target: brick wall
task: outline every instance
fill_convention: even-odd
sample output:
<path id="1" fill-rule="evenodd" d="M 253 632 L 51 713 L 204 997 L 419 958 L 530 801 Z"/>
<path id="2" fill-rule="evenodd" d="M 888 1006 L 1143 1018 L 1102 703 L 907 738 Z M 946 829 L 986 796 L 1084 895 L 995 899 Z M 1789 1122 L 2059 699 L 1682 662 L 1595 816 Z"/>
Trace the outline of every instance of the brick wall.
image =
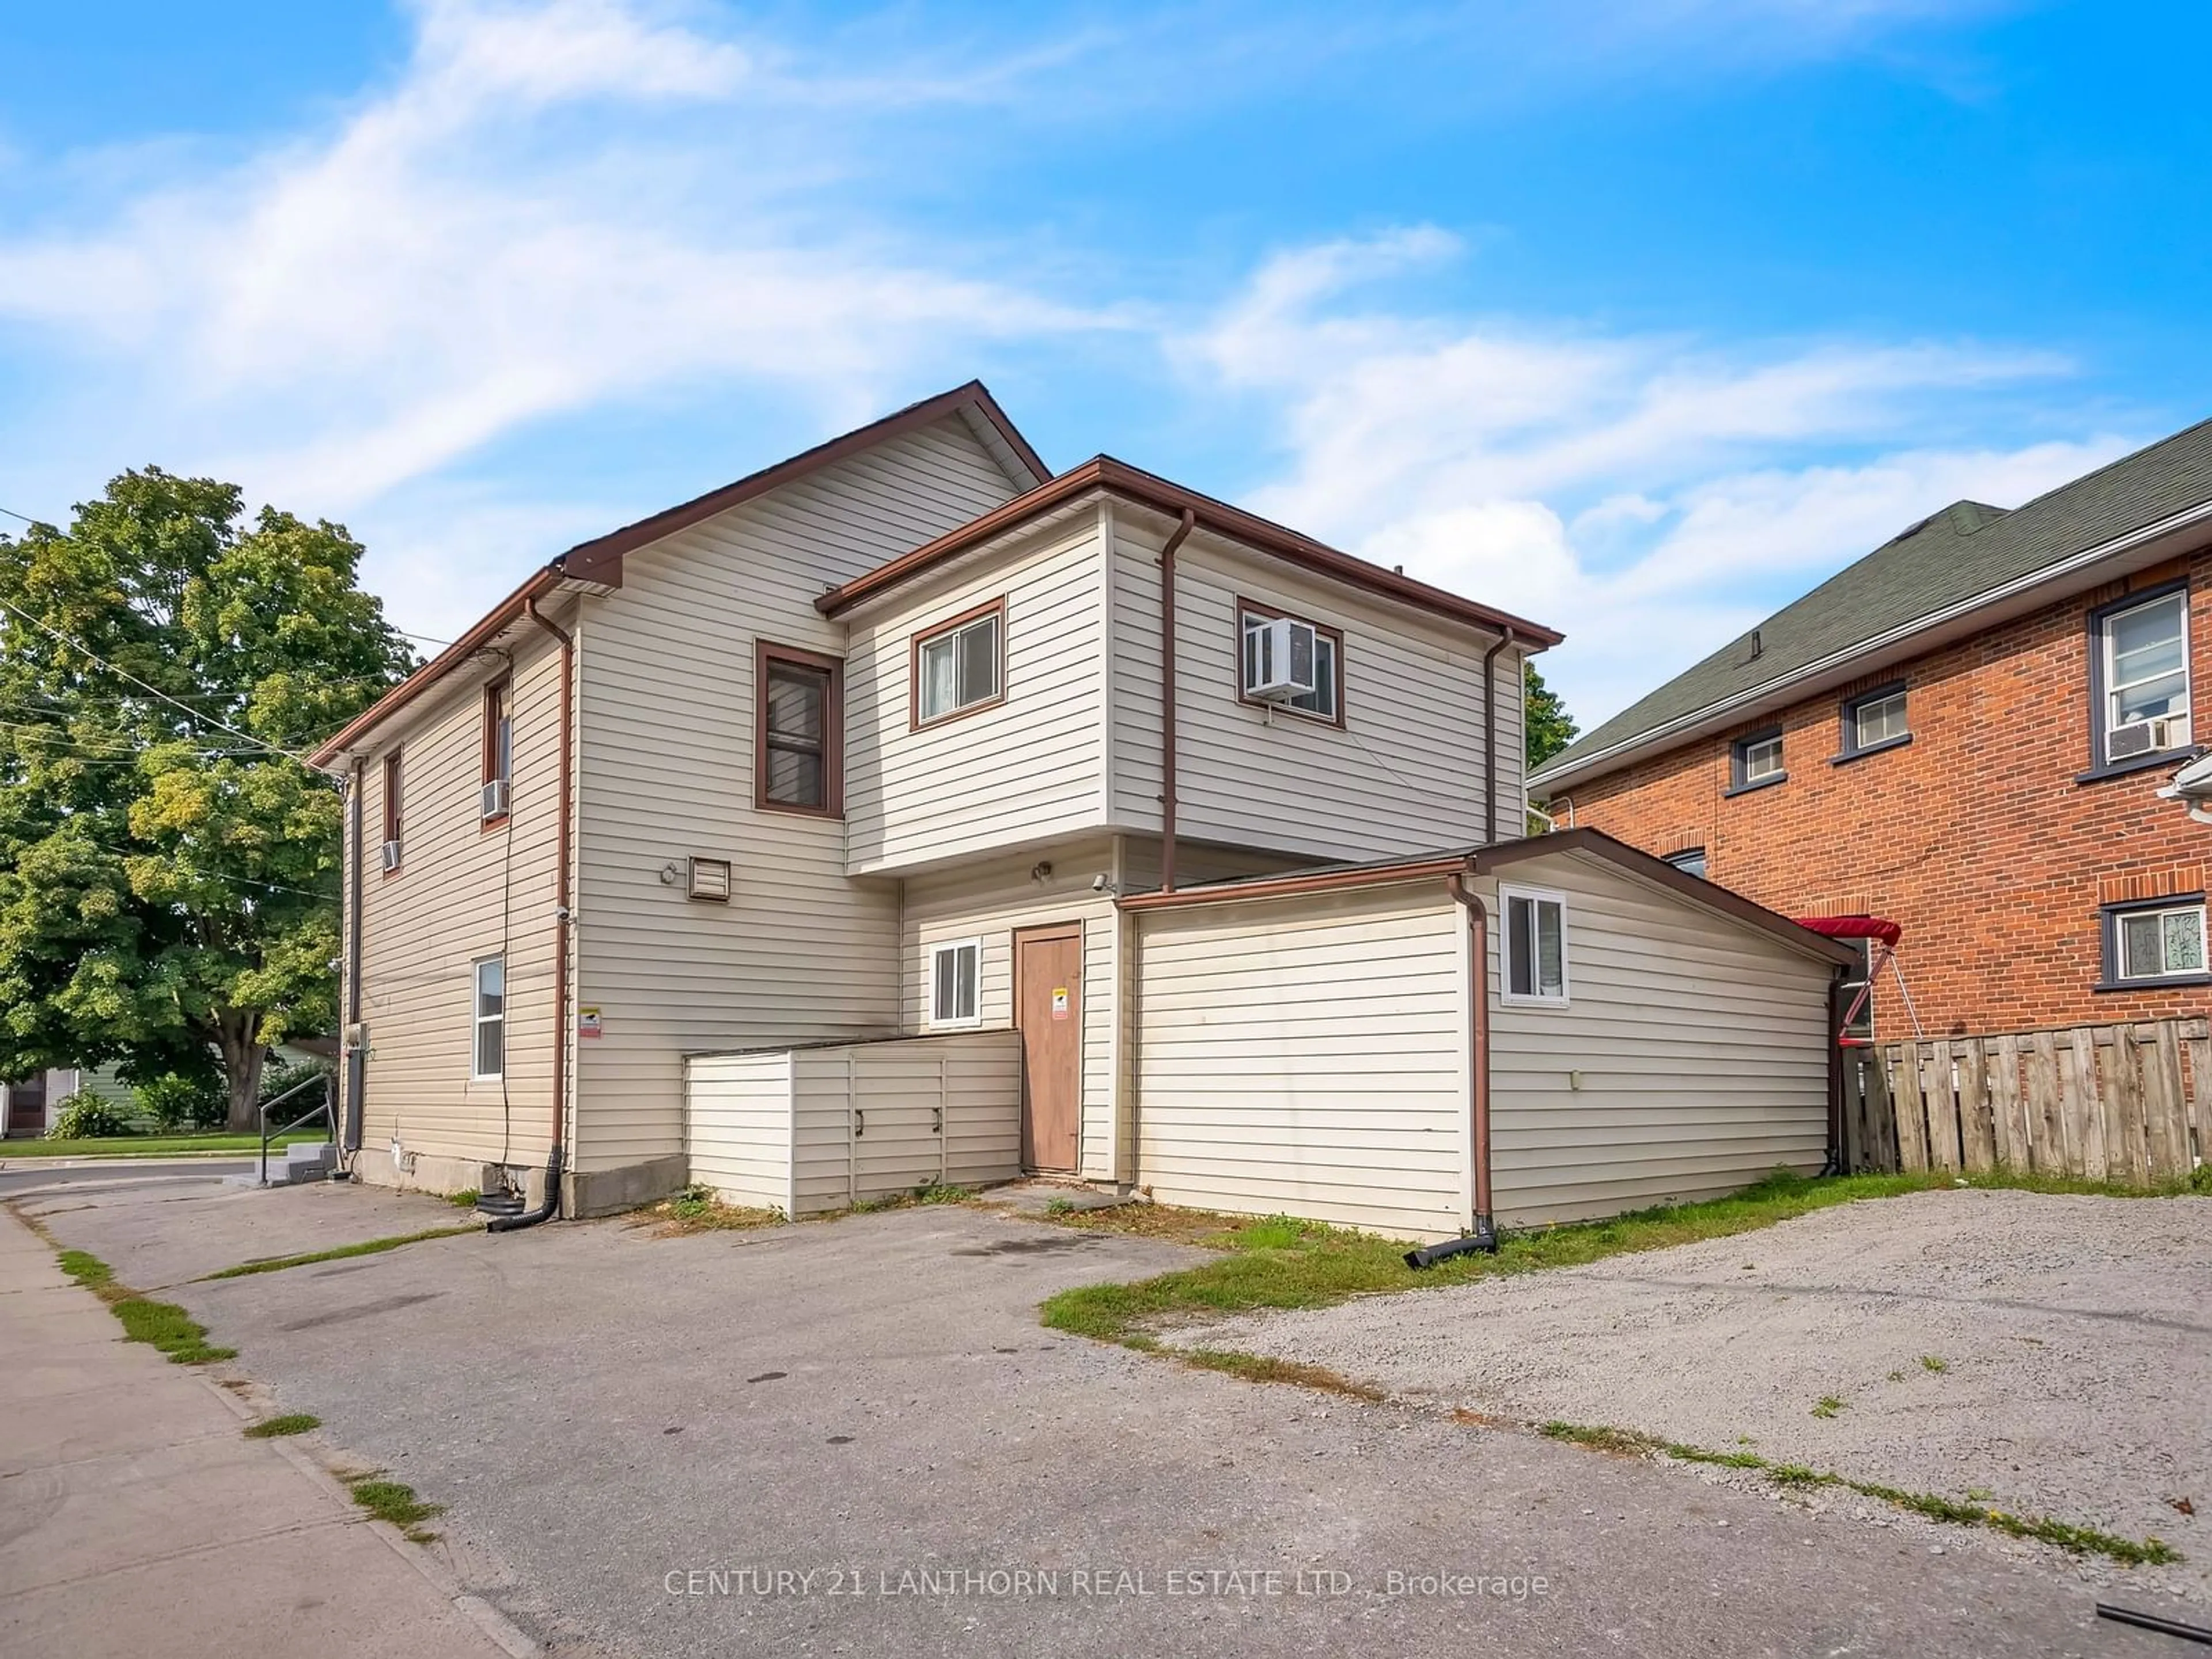
<path id="1" fill-rule="evenodd" d="M 2060 604 L 1790 708 L 1784 715 L 1785 782 L 1729 796 L 1734 739 L 1776 723 L 1771 714 L 1561 793 L 1553 808 L 1659 855 L 1703 846 L 1711 878 L 1788 915 L 1872 912 L 1905 925 L 1899 963 L 1929 1035 L 1994 1032 L 2204 1012 L 2212 987 L 2096 992 L 2103 970 L 2100 904 L 2204 890 L 2212 827 L 2192 821 L 2181 804 L 2155 799 L 2174 766 L 2077 783 L 2090 764 L 2088 612 L 2128 593 L 2189 576 L 2195 734 L 2212 737 L 2212 549 Z M 1910 744 L 1838 763 L 1844 698 L 1901 678 L 1907 684 Z M 1875 1006 L 1880 1035 L 1910 1034 L 1902 1006 L 1885 974 Z"/>

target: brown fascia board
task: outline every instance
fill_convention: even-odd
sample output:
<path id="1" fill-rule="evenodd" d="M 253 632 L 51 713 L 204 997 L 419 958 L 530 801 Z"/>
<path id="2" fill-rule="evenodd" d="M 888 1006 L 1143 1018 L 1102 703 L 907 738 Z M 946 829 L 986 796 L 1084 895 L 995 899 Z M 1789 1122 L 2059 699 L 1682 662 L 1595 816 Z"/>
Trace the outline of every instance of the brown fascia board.
<path id="1" fill-rule="evenodd" d="M 1801 952 L 1839 965 L 1856 965 L 1855 952 L 1731 890 L 1692 875 L 1595 830 L 1581 828 L 1504 842 L 1462 854 L 1431 855 L 1380 864 L 1288 873 L 1164 892 L 1134 895 L 1116 901 L 1119 909 L 1139 912 L 1219 903 L 1252 902 L 1436 879 L 1455 874 L 1488 876 L 1527 860 L 1578 854 L 1604 860 L 1700 905 L 1772 935 Z"/>
<path id="2" fill-rule="evenodd" d="M 624 555 L 884 441 L 959 411 L 976 414 L 994 428 L 1037 481 L 1050 477 L 1050 471 L 980 380 L 971 380 L 708 493 L 593 540 L 580 544 L 538 570 L 465 634 L 322 745 L 310 759 L 323 767 L 380 723 L 431 689 L 522 615 L 525 603 L 552 592 L 566 580 L 611 588 L 622 586 Z"/>
<path id="3" fill-rule="evenodd" d="M 308 757 L 311 766 L 325 769 L 381 723 L 427 694 L 522 617 L 527 605 L 559 589 L 565 576 L 558 559 L 539 568 L 463 635 L 323 744 Z"/>
<path id="4" fill-rule="evenodd" d="M 1856 953 L 1730 890 L 1680 870 L 1664 860 L 1586 826 L 1477 848 L 1466 861 L 1471 872 L 1486 876 L 1523 861 L 1560 854 L 1580 854 L 1601 860 L 1701 905 L 1772 935 L 1805 954 L 1820 957 L 1839 965 L 1857 965 Z"/>
<path id="5" fill-rule="evenodd" d="M 1516 639 L 1538 650 L 1559 644 L 1564 635 L 1549 629 L 1350 556 L 1276 524 L 1103 455 L 912 551 L 820 596 L 814 603 L 831 617 L 1085 491 L 1101 489 L 1176 517 L 1189 510 L 1200 527 L 1324 575 L 1494 634 L 1509 629 Z"/>
<path id="6" fill-rule="evenodd" d="M 884 441 L 960 411 L 974 412 L 997 430 L 1037 482 L 1050 478 L 1052 473 L 979 380 L 915 404 L 699 496 L 573 548 L 563 556 L 570 577 L 619 585 L 621 560 L 627 554 Z"/>

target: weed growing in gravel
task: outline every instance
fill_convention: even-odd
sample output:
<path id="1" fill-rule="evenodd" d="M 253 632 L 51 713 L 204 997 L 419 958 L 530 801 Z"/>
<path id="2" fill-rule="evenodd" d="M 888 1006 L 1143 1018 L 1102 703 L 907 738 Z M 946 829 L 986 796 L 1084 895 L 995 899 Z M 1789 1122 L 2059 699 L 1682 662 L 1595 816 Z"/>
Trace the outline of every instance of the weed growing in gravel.
<path id="1" fill-rule="evenodd" d="M 369 1240 L 321 1250 L 246 1262 L 202 1276 L 197 1282 L 215 1281 L 281 1271 L 298 1267 L 386 1252 L 409 1244 L 483 1231 L 479 1223 L 427 1229 L 410 1234 Z"/>
<path id="2" fill-rule="evenodd" d="M 1778 1464 L 1747 1452 L 1721 1453 L 1628 1430 L 1552 1421 L 1539 1430 L 1545 1437 L 1622 1455 L 1662 1455 L 1680 1461 L 1755 1471 L 1778 1485 L 1790 1487 L 1836 1487 L 1888 1503 L 1946 1523 L 1986 1527 L 2014 1536 L 2046 1542 L 2075 1554 L 2096 1553 L 2126 1565 L 2171 1565 L 2184 1559 L 2171 1547 L 2155 1536 L 2139 1541 L 2045 1518 L 2017 1516 L 1984 1504 L 1908 1491 L 1793 1464 Z"/>
<path id="3" fill-rule="evenodd" d="M 781 1209 L 734 1206 L 720 1199 L 710 1188 L 696 1184 L 684 1188 L 647 1212 L 647 1218 L 660 1223 L 659 1232 L 663 1237 L 711 1231 L 740 1231 L 781 1224 L 785 1218 Z"/>
<path id="4" fill-rule="evenodd" d="M 177 1364 L 207 1364 L 235 1357 L 236 1350 L 209 1345 L 206 1329 L 179 1306 L 146 1298 L 115 1281 L 112 1267 L 98 1258 L 80 1249 L 58 1250 L 58 1264 L 66 1275 L 99 1297 L 122 1324 L 127 1340 L 149 1344 Z M 41 1236 L 52 1242 L 43 1228 L 36 1228 Z"/>
<path id="5" fill-rule="evenodd" d="M 1822 1396 L 1812 1408 L 1811 1414 L 1816 1418 L 1824 1419 L 1833 1419 L 1846 1408 L 1847 1401 L 1839 1396 L 1830 1395 Z"/>
<path id="6" fill-rule="evenodd" d="M 1948 1362 L 1940 1356 L 1922 1355 L 1919 1363 L 1923 1369 L 1930 1373 L 1940 1374 L 1947 1372 L 1949 1367 Z"/>
<path id="7" fill-rule="evenodd" d="M 447 1195 L 445 1200 L 450 1205 L 459 1209 L 472 1210 L 476 1206 L 481 1195 L 477 1188 L 465 1188 Z"/>
<path id="8" fill-rule="evenodd" d="M 321 1419 L 315 1415 L 301 1413 L 278 1415 L 251 1425 L 242 1431 L 246 1437 L 264 1439 L 293 1436 L 310 1431 L 320 1425 Z"/>

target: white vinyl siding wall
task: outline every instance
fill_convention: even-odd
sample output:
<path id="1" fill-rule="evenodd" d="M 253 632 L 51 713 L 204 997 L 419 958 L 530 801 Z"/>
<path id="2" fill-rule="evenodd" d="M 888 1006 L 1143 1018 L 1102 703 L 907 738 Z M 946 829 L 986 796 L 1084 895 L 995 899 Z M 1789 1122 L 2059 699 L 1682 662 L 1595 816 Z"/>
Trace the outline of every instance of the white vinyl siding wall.
<path id="1" fill-rule="evenodd" d="M 932 947 L 948 941 L 979 939 L 978 1025 L 985 1030 L 1011 1027 L 1013 1019 L 1012 938 L 1018 929 L 1072 922 L 1083 927 L 1082 1021 L 1083 1030 L 1079 1153 L 1080 1173 L 1091 1179 L 1114 1179 L 1113 1135 L 1115 993 L 1121 920 L 1111 895 L 1091 891 L 1091 878 L 1115 870 L 1111 840 L 1096 838 L 1035 849 L 905 882 L 903 905 L 903 1028 L 915 1033 L 929 1030 Z M 1030 875 L 1040 859 L 1052 863 L 1052 875 L 1041 883 Z"/>
<path id="2" fill-rule="evenodd" d="M 1462 914 L 1434 881 L 1351 893 L 1144 913 L 1137 916 L 1136 1107 L 1139 1181 L 1160 1201 L 1237 1213 L 1284 1212 L 1414 1239 L 1455 1236 L 1470 1216 L 1468 945 Z"/>
<path id="3" fill-rule="evenodd" d="M 1780 1164 L 1809 1173 L 1825 1160 L 1827 1116 L 1828 964 L 1613 867 L 1576 856 L 1519 862 L 1499 874 L 1505 886 L 1537 887 L 1565 896 L 1570 1002 L 1560 1007 L 1492 1002 L 1491 1075 L 1493 1204 L 1501 1224 L 1523 1226 L 1607 1216 L 1659 1203 L 1719 1195 L 1758 1180 Z M 1492 974 L 1495 990 L 1499 928 L 1492 927 Z"/>
<path id="4" fill-rule="evenodd" d="M 988 570 L 962 577 L 854 623 L 848 654 L 847 796 L 850 868 L 854 874 L 888 873 L 1085 829 L 1103 829 L 1103 584 L 1096 511 L 1091 509 L 1035 528 L 1015 554 L 992 559 Z M 1004 702 L 911 730 L 913 636 L 1004 596 Z"/>
<path id="5" fill-rule="evenodd" d="M 1492 836 L 1484 835 L 1481 659 L 1495 639 L 1467 627 L 1435 621 L 1198 532 L 1187 539 L 1177 557 L 1178 830 L 1183 836 L 1296 852 L 1318 860 L 1376 858 L 1522 836 L 1522 657 L 1509 649 L 1496 660 L 1498 808 Z M 1119 826 L 1158 830 L 1160 819 L 1159 553 L 1167 531 L 1136 509 L 1116 504 L 1111 638 L 1114 659 L 1112 817 Z M 1239 598 L 1342 630 L 1344 727 L 1238 702 Z"/>
<path id="6" fill-rule="evenodd" d="M 893 1033 L 899 1019 L 896 891 L 847 878 L 844 822 L 753 809 L 756 639 L 844 656 L 844 629 L 813 609 L 823 586 L 859 574 L 1003 502 L 1014 489 L 963 418 L 951 417 L 890 441 L 627 556 L 623 588 L 590 605 L 580 635 L 579 1005 L 602 1010 L 604 1036 L 577 1044 L 580 1102 L 574 1161 L 585 1170 L 620 1166 L 682 1151 L 682 1055 L 688 1051 Z M 733 890 L 727 903 L 695 902 L 660 874 L 695 855 L 730 860 Z M 848 784 L 869 764 L 863 753 L 847 753 Z"/>
<path id="7" fill-rule="evenodd" d="M 371 1179 L 405 1181 L 409 1172 L 388 1167 L 395 1136 L 406 1158 L 543 1166 L 551 1132 L 556 882 L 559 815 L 560 653 L 535 629 L 516 635 L 512 653 L 514 735 L 510 814 L 504 828 L 483 829 L 481 817 L 483 689 L 491 670 L 455 678 L 401 735 L 404 849 L 401 873 L 385 876 L 379 862 L 386 745 L 368 753 L 363 769 L 362 1018 L 368 1029 L 363 1148 Z M 503 955 L 507 983 L 502 1075 L 472 1079 L 475 963 Z M 477 1174 L 470 1168 L 435 1184 L 471 1184 Z"/>
<path id="8" fill-rule="evenodd" d="M 693 1176 L 734 1204 L 778 1209 L 794 1219 L 936 1184 L 976 1186 L 1011 1180 L 1019 1174 L 1020 1042 L 1012 1032 L 994 1032 L 753 1054 L 694 1056 L 688 1061 L 686 1090 Z"/>

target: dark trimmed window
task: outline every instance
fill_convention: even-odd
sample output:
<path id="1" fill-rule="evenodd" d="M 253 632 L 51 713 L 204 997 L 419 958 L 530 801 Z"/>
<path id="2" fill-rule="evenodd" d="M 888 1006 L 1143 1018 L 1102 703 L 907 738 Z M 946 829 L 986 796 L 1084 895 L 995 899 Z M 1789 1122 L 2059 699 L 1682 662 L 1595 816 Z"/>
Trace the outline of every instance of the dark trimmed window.
<path id="1" fill-rule="evenodd" d="M 1694 847 L 1676 851 L 1664 856 L 1663 861 L 1684 873 L 1703 879 L 1708 878 L 1707 850 L 1703 847 Z"/>
<path id="2" fill-rule="evenodd" d="M 1905 744 L 1910 741 L 1906 687 L 1899 682 L 1845 700 L 1841 707 L 1841 728 L 1838 760 L 1845 760 Z"/>
<path id="3" fill-rule="evenodd" d="M 834 816 L 842 813 L 842 661 L 826 654 L 761 641 L 757 650 L 756 804 L 763 809 Z"/>
<path id="4" fill-rule="evenodd" d="M 1787 775 L 1784 764 L 1784 736 L 1779 726 L 1738 738 L 1731 748 L 1732 793 L 1784 782 Z"/>
<path id="5" fill-rule="evenodd" d="M 385 757 L 382 766 L 382 829 L 381 864 L 385 875 L 397 874 L 401 869 L 404 852 L 403 772 L 403 750 L 396 750 Z"/>
<path id="6" fill-rule="evenodd" d="M 910 669 L 912 702 L 911 726 L 920 727 L 1001 703 L 1005 697 L 1006 601 L 1002 597 L 914 636 Z"/>
<path id="7" fill-rule="evenodd" d="M 2212 977 L 2207 970 L 2206 902 L 2202 893 L 2106 905 L 2101 912 L 2104 975 L 2102 988 L 2154 988 L 2160 985 L 2203 983 Z"/>
<path id="8" fill-rule="evenodd" d="M 1343 635 L 1340 629 L 1255 601 L 1238 600 L 1240 647 L 1238 701 L 1269 708 L 1280 708 L 1339 726 L 1343 726 Z M 1281 697 L 1261 695 L 1254 690 L 1278 679 L 1283 665 L 1274 660 L 1278 637 L 1269 625 L 1279 620 L 1301 624 L 1313 633 L 1312 690 Z"/>

